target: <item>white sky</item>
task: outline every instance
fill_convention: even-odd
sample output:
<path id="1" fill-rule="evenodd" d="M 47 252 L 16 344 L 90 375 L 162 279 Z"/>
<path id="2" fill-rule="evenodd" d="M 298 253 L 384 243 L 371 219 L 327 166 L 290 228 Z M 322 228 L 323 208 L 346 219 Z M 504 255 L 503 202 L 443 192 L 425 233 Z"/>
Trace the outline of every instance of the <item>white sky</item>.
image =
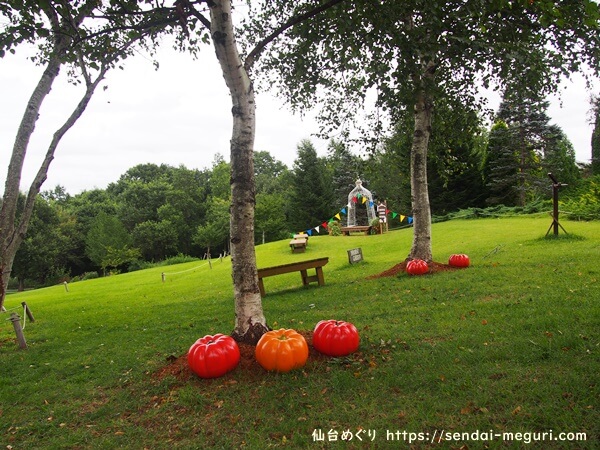
<path id="1" fill-rule="evenodd" d="M 215 56 L 211 47 L 207 45 L 198 61 L 165 47 L 159 53 L 160 69 L 156 72 L 150 60 L 140 55 L 126 62 L 124 71 L 115 69 L 106 77 L 107 91 L 99 88 L 83 116 L 61 141 L 42 190 L 50 190 L 60 183 L 71 195 L 94 188 L 104 188 L 130 168 L 141 163 L 184 165 L 190 169 L 211 168 L 215 154 L 219 153 L 229 160 L 229 142 L 231 134 L 231 102 Z M 318 131 L 318 126 L 309 114 L 305 119 L 291 114 L 282 100 L 263 92 L 257 96 L 257 129 L 255 150 L 268 152 L 291 168 L 296 155 L 296 147 L 303 138 L 311 139 L 320 155 L 326 155 L 327 143 L 311 136 Z M 18 51 L 17 55 L 8 55 L 0 60 L 0 190 L 4 190 L 7 168 L 16 132 L 27 101 L 41 73 L 41 69 L 28 60 L 26 50 Z M 45 102 L 27 155 L 21 188 L 26 190 L 33 179 L 54 132 L 66 119 L 79 99 L 82 88 L 66 83 L 66 73 L 62 73 Z M 561 106 L 556 99 L 552 100 L 549 112 L 552 122 L 560 126 L 574 145 L 578 161 L 589 162 L 591 155 L 591 141 L 592 126 L 589 122 L 589 95 L 580 76 L 575 76 L 572 82 L 565 82 Z M 492 105 L 497 104 L 497 98 L 491 98 Z"/>

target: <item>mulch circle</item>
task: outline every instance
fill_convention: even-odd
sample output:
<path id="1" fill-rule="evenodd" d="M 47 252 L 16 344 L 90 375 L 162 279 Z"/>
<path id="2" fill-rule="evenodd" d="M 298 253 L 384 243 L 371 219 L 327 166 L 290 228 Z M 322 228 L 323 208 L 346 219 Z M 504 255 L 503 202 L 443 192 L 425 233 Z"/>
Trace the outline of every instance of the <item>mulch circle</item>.
<path id="1" fill-rule="evenodd" d="M 187 381 L 196 376 L 189 367 L 187 360 L 187 354 L 177 357 L 171 356 L 168 360 L 168 364 L 151 375 L 154 379 L 161 380 L 168 376 L 172 376 L 181 381 Z M 250 374 L 260 376 L 268 373 L 259 365 L 254 356 L 255 346 L 242 343 L 238 343 L 241 356 L 239 365 L 235 370 L 242 370 L 246 375 Z M 297 331 L 305 337 L 309 348 L 309 357 L 308 361 L 326 360 L 328 357 L 317 352 L 312 345 L 312 331 Z M 406 260 L 383 272 L 367 277 L 367 279 L 374 279 L 395 276 L 406 271 Z M 429 271 L 426 275 L 460 269 L 449 265 L 435 262 L 428 263 Z"/>
<path id="2" fill-rule="evenodd" d="M 379 278 L 395 276 L 406 271 L 407 260 L 403 262 L 398 264 L 389 269 L 378 274 L 372 275 L 366 278 L 369 279 L 375 279 Z M 428 263 L 429 271 L 426 275 L 431 274 L 439 273 L 440 272 L 458 270 L 459 268 L 451 266 L 450 265 L 436 262 Z"/>
<path id="3" fill-rule="evenodd" d="M 172 376 L 180 381 L 187 381 L 195 377 L 199 379 L 191 370 L 188 364 L 187 353 L 181 356 L 168 358 L 168 364 L 152 374 L 153 379 L 161 380 L 168 376 Z M 245 373 L 245 377 L 250 374 L 260 376 L 269 373 L 255 360 L 255 346 L 243 343 L 238 343 L 241 358 L 238 367 L 234 370 L 238 371 L 240 370 Z M 308 362 L 326 360 L 328 357 L 316 351 L 312 345 L 312 331 L 301 331 L 297 331 L 305 338 L 309 349 L 309 353 Z"/>

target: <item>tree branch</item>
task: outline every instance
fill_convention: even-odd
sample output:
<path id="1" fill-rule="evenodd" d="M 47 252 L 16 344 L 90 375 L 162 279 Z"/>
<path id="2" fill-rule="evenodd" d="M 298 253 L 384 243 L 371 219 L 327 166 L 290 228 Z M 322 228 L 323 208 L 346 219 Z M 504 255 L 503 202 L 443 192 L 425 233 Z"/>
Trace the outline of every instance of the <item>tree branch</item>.
<path id="1" fill-rule="evenodd" d="M 298 16 L 293 17 L 276 29 L 269 35 L 258 43 L 245 59 L 244 65 L 245 69 L 249 72 L 257 58 L 258 58 L 266 46 L 286 31 L 292 27 L 319 14 L 324 11 L 346 0 L 330 0 L 322 5 Z"/>

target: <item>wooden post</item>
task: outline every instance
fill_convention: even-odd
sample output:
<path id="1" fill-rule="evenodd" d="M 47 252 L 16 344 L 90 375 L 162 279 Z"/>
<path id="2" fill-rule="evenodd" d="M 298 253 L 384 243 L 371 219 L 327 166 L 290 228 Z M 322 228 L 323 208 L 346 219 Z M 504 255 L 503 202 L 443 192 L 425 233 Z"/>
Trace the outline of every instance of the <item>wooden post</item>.
<path id="1" fill-rule="evenodd" d="M 161 274 L 161 278 L 163 283 L 165 282 L 166 278 L 166 276 L 164 272 L 162 273 Z"/>
<path id="2" fill-rule="evenodd" d="M 26 349 L 27 345 L 22 329 L 20 322 L 20 318 L 18 314 L 13 312 L 8 320 L 10 320 L 13 324 L 20 349 Z"/>
<path id="3" fill-rule="evenodd" d="M 559 227 L 567 234 L 568 234 L 559 222 L 558 194 L 559 188 L 564 185 L 557 180 L 552 173 L 548 173 L 548 177 L 552 180 L 553 184 L 553 221 L 551 225 L 546 234 L 546 237 L 552 228 L 555 236 L 558 236 L 559 232 Z"/>
<path id="4" fill-rule="evenodd" d="M 25 312 L 27 315 L 27 316 L 31 322 L 35 322 L 35 319 L 30 309 L 26 303 L 24 301 L 21 303 L 24 308 Z"/>

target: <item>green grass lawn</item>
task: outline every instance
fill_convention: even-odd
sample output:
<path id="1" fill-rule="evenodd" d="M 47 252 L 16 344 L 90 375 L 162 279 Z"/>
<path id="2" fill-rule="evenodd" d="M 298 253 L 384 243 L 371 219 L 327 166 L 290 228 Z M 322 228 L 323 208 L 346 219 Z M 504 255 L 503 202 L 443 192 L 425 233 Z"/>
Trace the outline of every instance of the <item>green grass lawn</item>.
<path id="1" fill-rule="evenodd" d="M 542 216 L 496 219 L 456 220 L 433 225 L 434 260 L 445 263 L 451 253 L 468 253 L 472 267 L 413 278 L 403 273 L 393 277 L 366 279 L 404 261 L 411 247 L 412 229 L 403 229 L 376 236 L 312 236 L 304 254 L 291 254 L 286 240 L 256 247 L 259 267 L 327 256 L 331 261 L 324 268 L 326 286 L 302 288 L 298 272 L 265 279 L 266 296 L 262 303 L 270 326 L 310 331 L 319 320 L 332 318 L 354 322 L 361 335 L 360 351 L 346 358 L 327 358 L 312 354 L 305 368 L 286 374 L 266 373 L 255 364 L 242 366 L 220 379 L 202 380 L 185 372 L 168 372 L 174 359 L 185 354 L 195 340 L 207 334 L 232 332 L 234 320 L 230 260 L 188 263 L 70 284 L 68 293 L 62 285 L 8 296 L 5 306 L 10 309 L 26 301 L 37 321 L 26 325 L 27 350 L 18 350 L 7 314 L 0 315 L 0 449 L 72 448 L 76 449 L 267 448 L 467 448 L 600 448 L 600 222 L 563 222 L 570 235 L 544 239 L 551 219 Z M 364 262 L 349 265 L 347 250 L 362 247 Z M 576 437 L 574 433 L 585 433 L 587 441 L 563 442 L 561 438 Z M 545 434 L 544 442 L 528 442 Z"/>

